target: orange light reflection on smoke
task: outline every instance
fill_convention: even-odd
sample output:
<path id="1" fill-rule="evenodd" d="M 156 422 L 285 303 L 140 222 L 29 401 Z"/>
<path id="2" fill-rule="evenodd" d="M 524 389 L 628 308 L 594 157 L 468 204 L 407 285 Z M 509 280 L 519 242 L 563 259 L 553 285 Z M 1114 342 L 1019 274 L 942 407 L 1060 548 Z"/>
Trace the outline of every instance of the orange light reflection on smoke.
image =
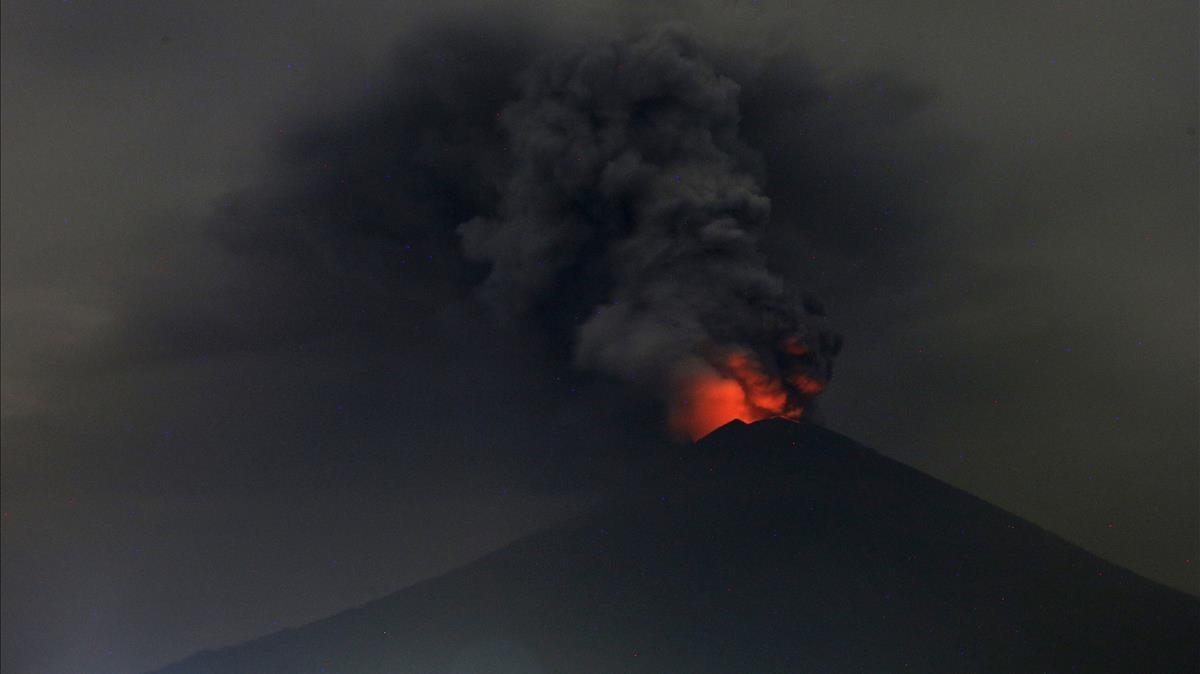
<path id="1" fill-rule="evenodd" d="M 752 354 L 744 351 L 730 352 L 721 364 L 720 373 L 710 371 L 685 378 L 680 384 L 672 408 L 669 422 L 673 433 L 696 440 L 736 418 L 749 423 L 767 418 L 780 417 L 797 420 L 803 416 L 804 408 L 791 397 L 783 381 L 767 373 Z M 814 395 L 823 389 L 823 383 L 801 375 L 788 380 L 803 395 Z"/>

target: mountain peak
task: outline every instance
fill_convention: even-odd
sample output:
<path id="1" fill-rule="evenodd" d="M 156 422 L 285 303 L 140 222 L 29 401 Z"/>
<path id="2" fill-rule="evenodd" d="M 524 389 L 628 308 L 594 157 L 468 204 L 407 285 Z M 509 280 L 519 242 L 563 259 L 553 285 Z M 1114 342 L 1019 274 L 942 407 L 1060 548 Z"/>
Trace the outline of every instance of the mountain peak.
<path id="1" fill-rule="evenodd" d="M 632 496 L 597 512 L 517 542 L 465 567 L 317 623 L 222 651 L 201 654 L 165 670 L 164 674 L 195 674 L 303 671 L 459 673 L 463 672 L 792 672 L 796 671 L 1057 672 L 1195 671 L 1199 658 L 1200 602 L 1103 561 L 1024 520 L 814 424 L 769 419 L 752 424 L 732 421 L 685 449 L 674 469 Z"/>

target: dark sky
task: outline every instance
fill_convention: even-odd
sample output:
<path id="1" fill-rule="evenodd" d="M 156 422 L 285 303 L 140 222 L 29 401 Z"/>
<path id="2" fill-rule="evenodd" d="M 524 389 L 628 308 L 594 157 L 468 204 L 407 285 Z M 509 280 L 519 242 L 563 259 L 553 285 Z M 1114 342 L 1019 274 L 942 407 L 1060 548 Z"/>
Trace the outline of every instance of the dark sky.
<path id="1" fill-rule="evenodd" d="M 774 272 L 819 294 L 846 343 L 821 409 L 828 426 L 1027 518 L 1105 557 L 1172 586 L 1200 594 L 1197 115 L 1197 11 L 1195 3 L 1050 2 L 896 3 L 718 2 L 632 10 L 610 2 L 570 2 L 529 10 L 516 3 L 419 3 L 7 2 L 2 18 L 3 418 L 3 672 L 130 672 L 318 618 L 436 574 L 580 509 L 643 466 L 663 427 L 656 405 L 631 386 L 570 368 L 556 332 L 493 322 L 471 297 L 482 271 L 458 253 L 456 225 L 492 208 L 505 154 L 494 113 L 518 95 L 513 79 L 535 59 L 674 19 L 686 22 L 716 69 L 741 85 L 742 140 L 759 152 L 772 217 L 764 245 Z"/>

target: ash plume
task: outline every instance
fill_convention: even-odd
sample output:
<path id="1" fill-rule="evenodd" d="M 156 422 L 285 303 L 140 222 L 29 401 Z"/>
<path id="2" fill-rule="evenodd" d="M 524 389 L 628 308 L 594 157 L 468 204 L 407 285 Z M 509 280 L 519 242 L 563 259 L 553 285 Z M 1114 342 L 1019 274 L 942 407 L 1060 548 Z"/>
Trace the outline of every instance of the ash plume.
<path id="1" fill-rule="evenodd" d="M 580 368 L 606 373 L 653 392 L 668 405 L 672 431 L 695 438 L 732 418 L 801 417 L 811 414 L 813 398 L 828 384 L 841 339 L 826 328 L 821 303 L 796 291 L 768 268 L 759 244 L 770 218 L 770 204 L 757 171 L 758 155 L 739 138 L 739 85 L 713 68 L 695 39 L 677 27 L 664 27 L 632 41 L 615 42 L 540 61 L 524 72 L 520 97 L 498 113 L 512 162 L 494 215 L 473 218 L 459 227 L 466 256 L 491 265 L 479 293 L 503 314 L 519 318 L 570 317 L 574 363 Z"/>
<path id="2" fill-rule="evenodd" d="M 439 21 L 399 41 L 369 91 L 322 112 L 299 114 L 270 145 L 268 170 L 220 199 L 201 229 L 223 274 L 215 280 L 191 251 L 166 251 L 168 275 L 125 303 L 99 358 L 108 363 L 167 361 L 245 352 L 270 353 L 312 340 L 352 345 L 356 354 L 419 351 L 431 362 L 452 362 L 474 376 L 473 392 L 539 397 L 529 405 L 542 423 L 593 425 L 602 408 L 643 434 L 662 417 L 645 399 L 662 400 L 677 432 L 692 435 L 715 420 L 778 414 L 811 416 L 813 395 L 827 383 L 838 339 L 825 328 L 820 304 L 793 289 L 817 287 L 844 307 L 905 291 L 931 250 L 924 237 L 937 219 L 923 195 L 945 182 L 931 143 L 950 143 L 948 133 L 919 116 L 932 93 L 895 73 L 866 71 L 846 80 L 824 75 L 793 45 L 768 55 L 755 48 L 702 43 L 676 27 L 631 40 L 611 25 L 589 26 L 590 49 L 571 51 L 563 34 L 537 21 L 489 15 L 486 21 Z M 514 319 L 511 331 L 481 318 L 476 296 Z M 448 381 L 449 409 L 459 405 L 460 384 Z M 381 372 L 372 386 L 385 391 L 395 383 Z M 560 376 L 565 357 L 582 376 Z M 630 395 L 615 395 L 612 385 L 623 380 Z M 596 439 L 598 454 L 617 443 Z"/>

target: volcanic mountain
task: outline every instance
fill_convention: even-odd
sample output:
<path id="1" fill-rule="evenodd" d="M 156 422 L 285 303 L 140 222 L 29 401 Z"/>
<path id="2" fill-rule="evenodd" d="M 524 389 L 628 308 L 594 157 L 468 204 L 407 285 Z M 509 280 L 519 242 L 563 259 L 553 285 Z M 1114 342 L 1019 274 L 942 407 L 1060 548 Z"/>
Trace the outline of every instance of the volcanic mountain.
<path id="1" fill-rule="evenodd" d="M 165 674 L 411 673 L 828 672 L 1200 672 L 1200 601 L 1121 569 L 1005 511 L 815 425 L 768 419 L 751 425 L 734 422 L 679 452 L 679 461 L 630 495 L 601 510 L 524 539 L 459 569 L 320 621 L 224 650 L 200 653 L 161 671 Z"/>

